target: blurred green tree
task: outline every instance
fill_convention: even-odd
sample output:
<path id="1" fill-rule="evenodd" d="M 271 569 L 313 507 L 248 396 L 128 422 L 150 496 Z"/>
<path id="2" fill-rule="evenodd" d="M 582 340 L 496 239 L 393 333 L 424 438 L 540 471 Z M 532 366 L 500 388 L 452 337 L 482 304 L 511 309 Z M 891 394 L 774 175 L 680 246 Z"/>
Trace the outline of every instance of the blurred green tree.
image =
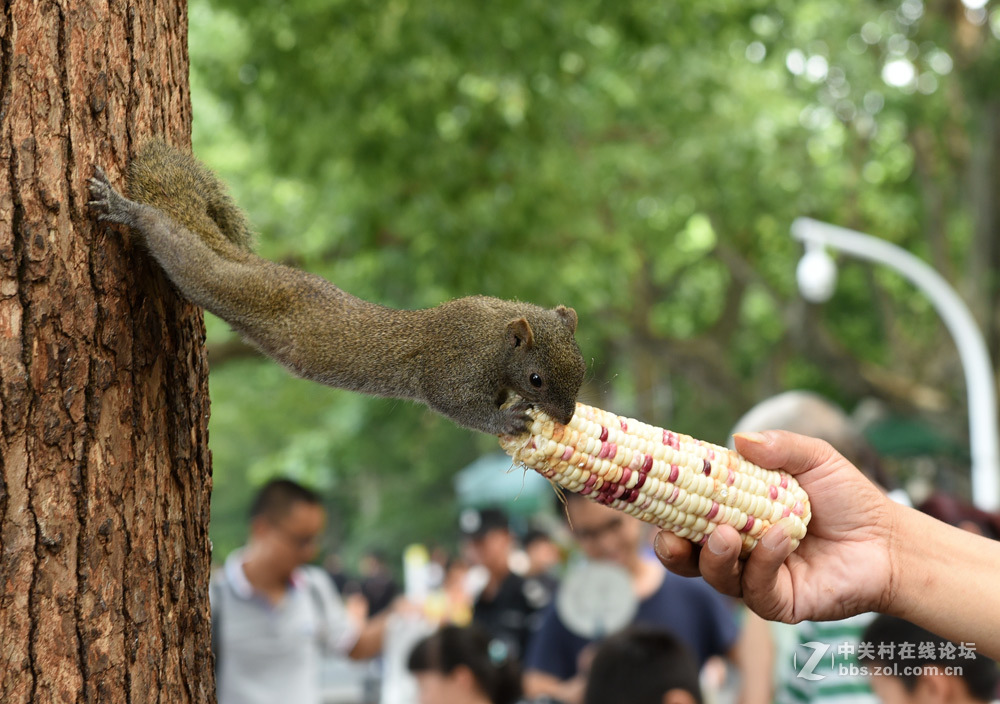
<path id="1" fill-rule="evenodd" d="M 787 234 L 792 218 L 804 214 L 876 234 L 925 257 L 958 287 L 976 312 L 995 351 L 1000 340 L 1000 215 L 1000 104 L 995 93 L 1000 67 L 1000 8 L 945 2 L 791 2 L 653 3 L 630 1 L 465 3 L 454 0 L 312 0 L 247 4 L 231 0 L 191 0 L 191 44 L 196 152 L 224 175 L 261 230 L 261 252 L 323 274 L 356 295 L 399 307 L 422 307 L 472 292 L 576 307 L 581 318 L 578 337 L 591 368 L 582 399 L 719 442 L 737 416 L 758 399 L 790 386 L 816 389 L 849 406 L 871 396 L 906 414 L 918 414 L 964 443 L 964 395 L 956 351 L 928 303 L 899 276 L 845 260 L 834 300 L 819 309 L 799 300 L 793 276 L 800 249 Z M 329 489 L 353 546 L 446 537 L 452 524 L 450 476 L 492 444 L 408 404 L 364 399 L 300 382 L 262 361 L 227 361 L 238 350 L 218 323 L 210 325 L 216 489 L 212 535 L 226 549 L 240 539 L 237 512 L 250 495 L 246 482 L 276 471 L 299 473 Z M 962 457 L 940 458 L 961 475 Z"/>

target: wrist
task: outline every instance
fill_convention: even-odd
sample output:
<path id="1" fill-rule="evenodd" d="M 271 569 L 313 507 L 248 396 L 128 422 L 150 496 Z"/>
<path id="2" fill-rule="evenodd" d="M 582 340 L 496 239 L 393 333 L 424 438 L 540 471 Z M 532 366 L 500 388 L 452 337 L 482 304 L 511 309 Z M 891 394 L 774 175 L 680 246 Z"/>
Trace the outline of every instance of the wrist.
<path id="1" fill-rule="evenodd" d="M 994 587 L 1000 574 L 1000 543 L 946 524 L 918 511 L 895 505 L 887 513 L 889 577 L 885 597 L 872 600 L 877 610 L 904 619 L 954 641 L 980 644 L 984 654 L 995 659 L 1000 657 L 1000 639 L 997 635 L 995 614 L 1000 613 L 1000 592 Z"/>
<path id="2" fill-rule="evenodd" d="M 909 597 L 906 580 L 902 575 L 909 575 L 911 558 L 909 548 L 913 543 L 914 536 L 908 534 L 907 525 L 906 507 L 900 504 L 893 503 L 889 508 L 888 514 L 889 526 L 888 549 L 889 581 L 882 601 L 875 610 L 882 613 L 897 615 Z"/>
<path id="3" fill-rule="evenodd" d="M 910 507 L 895 505 L 892 512 L 892 526 L 890 542 L 890 583 L 883 612 L 918 623 L 925 622 L 926 612 L 941 598 L 956 596 L 950 586 L 956 567 L 966 561 L 974 564 L 974 558 L 966 555 L 968 535 Z"/>

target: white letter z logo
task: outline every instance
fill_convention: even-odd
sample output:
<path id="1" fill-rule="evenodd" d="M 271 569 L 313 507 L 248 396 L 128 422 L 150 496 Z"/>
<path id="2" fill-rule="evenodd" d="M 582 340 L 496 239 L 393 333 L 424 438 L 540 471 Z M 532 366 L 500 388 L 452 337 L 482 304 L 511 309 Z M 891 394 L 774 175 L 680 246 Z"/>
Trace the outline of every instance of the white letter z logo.
<path id="1" fill-rule="evenodd" d="M 823 680 L 827 675 L 816 674 L 814 670 L 829 649 L 830 645 L 819 642 L 812 641 L 801 644 L 814 650 L 813 652 L 796 674 L 796 677 L 812 681 Z M 797 667 L 796 657 L 797 653 L 793 653 L 793 667 Z"/>

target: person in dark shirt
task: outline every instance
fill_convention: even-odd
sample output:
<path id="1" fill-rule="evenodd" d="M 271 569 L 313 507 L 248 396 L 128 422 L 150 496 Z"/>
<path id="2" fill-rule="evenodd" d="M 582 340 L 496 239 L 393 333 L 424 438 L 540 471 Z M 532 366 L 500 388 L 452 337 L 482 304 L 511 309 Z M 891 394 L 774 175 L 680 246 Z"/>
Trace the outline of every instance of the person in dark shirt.
<path id="1" fill-rule="evenodd" d="M 501 509 L 487 508 L 481 510 L 469 509 L 460 516 L 460 528 L 466 540 L 469 554 L 473 561 L 487 569 L 488 581 L 478 596 L 473 607 L 472 621 L 483 627 L 493 637 L 502 640 L 515 658 L 520 658 L 524 652 L 531 632 L 535 627 L 539 610 L 546 606 L 551 598 L 551 591 L 540 580 L 523 577 L 511 571 L 509 561 L 514 542 L 506 516 Z"/>
<path id="2" fill-rule="evenodd" d="M 555 592 L 559 582 L 559 571 L 562 566 L 562 556 L 560 547 L 546 531 L 537 528 L 527 531 L 521 541 L 522 547 L 528 558 L 529 563 L 526 576 L 538 578 L 548 589 L 551 593 Z"/>
<path id="3" fill-rule="evenodd" d="M 632 584 L 632 592 L 638 604 L 631 624 L 662 628 L 676 636 L 693 655 L 699 668 L 712 656 L 734 657 L 739 631 L 733 605 L 700 579 L 688 579 L 663 571 L 655 560 L 647 558 L 643 550 L 643 526 L 637 519 L 594 502 L 581 495 L 566 492 L 566 509 L 574 537 L 589 560 L 615 562 L 623 568 Z M 572 632 L 563 621 L 556 606 L 557 599 L 544 611 L 524 657 L 525 694 L 531 697 L 551 697 L 568 704 L 578 704 L 582 701 L 585 678 L 580 666 L 592 639 Z"/>
<path id="4" fill-rule="evenodd" d="M 383 611 L 389 607 L 400 593 L 400 589 L 387 566 L 384 554 L 377 550 L 371 550 L 363 557 L 360 566 L 362 579 L 360 589 L 368 604 L 369 614 L 373 616 Z"/>

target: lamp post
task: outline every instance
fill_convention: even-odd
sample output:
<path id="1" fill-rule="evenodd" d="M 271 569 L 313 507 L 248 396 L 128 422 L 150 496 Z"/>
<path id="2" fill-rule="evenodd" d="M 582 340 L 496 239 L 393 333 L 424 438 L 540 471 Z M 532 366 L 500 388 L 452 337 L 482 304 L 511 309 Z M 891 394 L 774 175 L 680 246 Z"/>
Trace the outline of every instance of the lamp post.
<path id="1" fill-rule="evenodd" d="M 996 511 L 1000 508 L 1000 450 L 998 439 L 996 384 L 988 350 L 981 332 L 968 308 L 951 286 L 930 266 L 910 252 L 879 238 L 801 216 L 792 223 L 791 235 L 805 244 L 806 252 L 797 269 L 797 277 L 802 295 L 812 302 L 824 302 L 832 295 L 836 279 L 836 265 L 823 248 L 829 247 L 863 259 L 883 264 L 900 273 L 915 285 L 930 299 L 955 341 L 963 367 L 967 386 L 973 503 L 983 510 Z"/>

